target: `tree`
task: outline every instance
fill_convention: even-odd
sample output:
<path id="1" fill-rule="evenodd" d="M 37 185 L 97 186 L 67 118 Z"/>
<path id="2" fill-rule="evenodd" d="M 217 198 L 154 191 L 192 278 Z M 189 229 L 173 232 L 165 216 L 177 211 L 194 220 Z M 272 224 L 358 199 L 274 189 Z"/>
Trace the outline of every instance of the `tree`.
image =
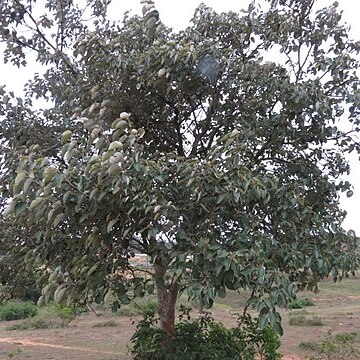
<path id="1" fill-rule="evenodd" d="M 357 238 L 340 227 L 345 214 L 339 207 L 339 191 L 351 193 L 351 185 L 340 178 L 350 170 L 345 155 L 360 148 L 355 136 L 359 129 L 359 80 L 357 75 L 359 43 L 351 41 L 336 4 L 313 13 L 314 1 L 268 1 L 266 11 L 253 4 L 245 11 L 218 14 L 204 5 L 198 6 L 189 28 L 176 33 L 161 23 L 151 1 L 144 1 L 143 17 L 126 17 L 120 26 L 105 19 L 108 1 L 87 1 L 94 19 L 93 23 L 85 23 L 86 11 L 80 11 L 74 2 L 46 1 L 47 13 L 36 20 L 30 0 L 3 1 L 0 18 L 3 39 L 7 41 L 6 59 L 19 66 L 26 65 L 26 48 L 37 52 L 37 61 L 47 66 L 46 72 L 27 83 L 25 100 L 3 96 L 1 112 L 8 126 L 1 133 L 6 151 L 5 172 L 12 180 L 2 186 L 12 198 L 4 213 L 14 228 L 13 238 L 27 254 L 22 256 L 28 265 L 35 261 L 45 266 L 44 278 L 49 278 L 40 301 L 45 301 L 53 294 L 57 301 L 102 301 L 109 292 L 116 296 L 113 306 L 117 308 L 134 298 L 157 291 L 161 327 L 173 336 L 176 299 L 181 291 L 210 308 L 216 296 L 224 297 L 227 290 L 251 289 L 249 304 L 260 313 L 259 327 L 264 328 L 269 322 L 281 332 L 276 306 L 284 307 L 299 287 L 315 288 L 317 280 L 331 274 L 338 277 L 357 268 Z M 136 267 L 132 261 L 134 250 L 148 255 L 152 266 L 146 269 Z M 51 109 L 34 112 L 31 107 L 33 97 L 42 97 L 52 102 Z M 20 124 L 19 144 L 8 134 Z M 343 131 L 340 122 L 347 118 L 351 131 Z M 34 139 L 34 128 L 41 129 L 43 136 Z M 31 31 L 18 36 L 25 25 Z"/>

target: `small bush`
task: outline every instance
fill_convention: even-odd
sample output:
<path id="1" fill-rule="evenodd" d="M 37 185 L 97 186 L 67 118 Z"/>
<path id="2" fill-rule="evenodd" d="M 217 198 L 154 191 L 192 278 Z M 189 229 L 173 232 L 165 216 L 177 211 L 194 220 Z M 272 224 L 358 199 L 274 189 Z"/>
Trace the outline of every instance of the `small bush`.
<path id="1" fill-rule="evenodd" d="M 240 322 L 236 328 L 227 329 L 220 323 L 215 322 L 207 313 L 198 319 L 192 320 L 188 317 L 182 317 L 180 321 L 176 324 L 176 336 L 172 343 L 172 352 L 166 351 L 163 345 L 169 338 L 167 334 L 157 326 L 158 319 L 153 315 L 148 314 L 138 324 L 136 331 L 131 340 L 133 347 L 131 351 L 135 360 L 215 360 L 219 359 L 224 360 L 251 360 L 255 359 L 256 354 L 260 354 L 264 360 L 275 360 L 280 359 L 280 355 L 276 352 L 280 345 L 279 337 L 272 328 L 267 327 L 263 330 L 258 329 L 256 321 L 247 316 Z"/>
<path id="2" fill-rule="evenodd" d="M 37 313 L 37 308 L 34 304 L 30 303 L 7 303 L 7 304 L 0 306 L 0 320 L 5 321 L 17 320 L 35 316 Z"/>
<path id="3" fill-rule="evenodd" d="M 322 326 L 323 322 L 321 318 L 315 315 L 311 315 L 307 312 L 306 311 L 302 311 L 300 312 L 295 312 L 290 314 L 289 319 L 289 325 L 296 326 Z"/>
<path id="4" fill-rule="evenodd" d="M 77 315 L 81 312 L 82 312 L 82 309 L 74 305 L 73 306 L 69 306 L 55 305 L 55 311 L 56 315 L 60 317 L 63 321 L 63 325 L 70 324 L 70 322 L 74 320 Z"/>
<path id="5" fill-rule="evenodd" d="M 122 307 L 117 311 L 119 315 L 126 316 L 134 316 L 141 315 L 145 316 L 147 314 L 156 314 L 158 311 L 158 302 L 154 300 L 148 300 L 145 302 L 136 302 L 134 301 L 128 305 Z"/>
<path id="6" fill-rule="evenodd" d="M 292 309 L 301 309 L 305 307 L 312 306 L 314 306 L 315 305 L 313 301 L 308 298 L 298 298 L 300 299 L 296 299 L 291 302 L 290 301 L 289 308 Z"/>

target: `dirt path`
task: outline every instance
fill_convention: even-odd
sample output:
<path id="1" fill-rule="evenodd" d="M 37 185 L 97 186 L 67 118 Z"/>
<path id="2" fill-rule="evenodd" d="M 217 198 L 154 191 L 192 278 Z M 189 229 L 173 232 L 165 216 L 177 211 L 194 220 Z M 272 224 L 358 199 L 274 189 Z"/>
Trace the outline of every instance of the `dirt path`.
<path id="1" fill-rule="evenodd" d="M 9 354 L 19 352 L 14 359 L 40 360 L 45 360 L 49 359 L 54 360 L 66 359 L 77 360 L 130 360 L 127 345 L 135 329 L 131 319 L 126 317 L 118 317 L 108 314 L 104 314 L 98 317 L 93 314 L 85 314 L 80 316 L 71 323 L 69 327 L 58 329 L 46 329 L 15 331 L 7 331 L 5 328 L 17 322 L 4 322 L 0 323 L 0 360 L 7 359 Z M 104 323 L 109 320 L 116 321 L 116 326 L 110 327 L 94 327 L 94 325 Z"/>
<path id="2" fill-rule="evenodd" d="M 53 348 L 61 350 L 68 350 L 83 351 L 87 352 L 104 354 L 113 355 L 117 355 L 117 353 L 113 352 L 106 351 L 86 348 L 83 348 L 75 346 L 67 346 L 47 343 L 41 342 L 44 340 L 40 339 L 36 339 L 21 338 L 21 341 L 17 341 L 19 340 L 15 338 L 1 338 L 0 343 L 12 344 L 15 345 L 25 347 L 44 347 Z"/>

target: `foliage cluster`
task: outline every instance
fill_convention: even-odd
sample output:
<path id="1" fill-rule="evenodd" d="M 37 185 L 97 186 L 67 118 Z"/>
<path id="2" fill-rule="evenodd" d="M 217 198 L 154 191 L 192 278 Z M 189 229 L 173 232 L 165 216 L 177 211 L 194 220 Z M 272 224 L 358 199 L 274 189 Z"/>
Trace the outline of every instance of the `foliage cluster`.
<path id="1" fill-rule="evenodd" d="M 270 326 L 266 326 L 263 330 L 259 329 L 256 321 L 247 315 L 239 321 L 237 327 L 229 329 L 217 322 L 206 313 L 201 315 L 198 319 L 190 319 L 189 312 L 186 310 L 186 318 L 182 315 L 176 325 L 176 333 L 175 338 L 172 344 L 171 354 L 165 350 L 163 345 L 168 339 L 169 335 L 163 330 L 156 326 L 157 320 L 152 313 L 147 313 L 137 326 L 137 329 L 131 340 L 133 345 L 131 351 L 135 360 L 148 360 L 152 359 L 167 360 L 214 360 L 218 359 L 229 360 L 252 360 L 256 358 L 256 354 L 261 356 L 262 359 L 269 360 L 281 359 L 278 350 L 280 343 L 279 336 Z"/>
<path id="2" fill-rule="evenodd" d="M 129 305 L 125 305 L 121 307 L 121 308 L 117 310 L 117 314 L 124 316 L 146 315 L 147 314 L 158 313 L 159 303 L 155 300 L 151 300 L 151 299 L 143 301 L 142 302 L 140 298 L 139 300 L 131 302 Z"/>
<path id="3" fill-rule="evenodd" d="M 39 279 L 39 272 L 26 267 L 21 257 L 21 250 L 19 254 L 15 254 L 14 249 L 16 245 L 10 238 L 8 224 L 3 221 L 0 215 L 0 231 L 2 238 L 0 242 L 0 303 L 13 299 L 24 301 L 28 301 L 37 302 L 37 301 L 41 294 L 41 290 L 37 284 L 37 280 Z"/>
<path id="4" fill-rule="evenodd" d="M 78 315 L 82 313 L 88 311 L 83 306 L 72 304 L 68 306 L 61 304 L 57 304 L 55 303 L 51 306 L 53 306 L 53 310 L 56 316 L 60 318 L 61 320 L 59 327 L 67 327 L 76 317 Z"/>
<path id="5" fill-rule="evenodd" d="M 34 304 L 30 304 L 31 308 L 36 310 L 36 313 L 32 312 L 30 316 L 23 316 L 23 307 L 27 308 L 30 303 L 15 303 L 17 307 L 15 311 L 13 307 L 13 303 L 9 303 L 5 305 L 7 317 L 13 320 L 26 319 L 25 321 L 10 325 L 5 330 L 32 330 L 37 329 L 60 328 L 67 327 L 70 323 L 82 310 L 80 307 L 74 306 L 61 306 L 61 305 L 52 303 L 38 309 Z M 20 307 L 22 312 L 20 315 L 18 309 Z M 7 310 L 10 305 L 11 310 Z M 28 319 L 31 315 L 32 319 Z"/>
<path id="6" fill-rule="evenodd" d="M 314 306 L 314 302 L 311 299 L 307 298 L 296 298 L 296 299 L 290 302 L 288 306 L 289 309 L 301 309 L 305 307 L 312 306 Z"/>
<path id="7" fill-rule="evenodd" d="M 10 302 L 0 306 L 0 320 L 3 321 L 7 321 L 23 319 L 30 317 L 32 317 L 36 315 L 38 311 L 37 307 L 34 304 L 26 302 L 18 302 L 20 303 L 14 302 Z"/>

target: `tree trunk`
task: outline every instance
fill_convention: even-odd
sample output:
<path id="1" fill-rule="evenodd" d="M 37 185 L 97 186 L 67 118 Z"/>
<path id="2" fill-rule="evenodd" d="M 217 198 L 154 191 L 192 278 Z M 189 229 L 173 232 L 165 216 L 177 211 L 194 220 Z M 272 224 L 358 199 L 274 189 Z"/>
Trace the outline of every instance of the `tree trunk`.
<path id="1" fill-rule="evenodd" d="M 155 280 L 156 287 L 159 306 L 159 311 L 160 325 L 163 330 L 170 336 L 164 343 L 165 348 L 171 348 L 172 342 L 175 336 L 175 310 L 177 297 L 178 293 L 178 289 L 176 284 L 166 284 L 165 280 L 166 268 L 166 263 L 165 265 L 159 255 L 154 262 Z"/>

